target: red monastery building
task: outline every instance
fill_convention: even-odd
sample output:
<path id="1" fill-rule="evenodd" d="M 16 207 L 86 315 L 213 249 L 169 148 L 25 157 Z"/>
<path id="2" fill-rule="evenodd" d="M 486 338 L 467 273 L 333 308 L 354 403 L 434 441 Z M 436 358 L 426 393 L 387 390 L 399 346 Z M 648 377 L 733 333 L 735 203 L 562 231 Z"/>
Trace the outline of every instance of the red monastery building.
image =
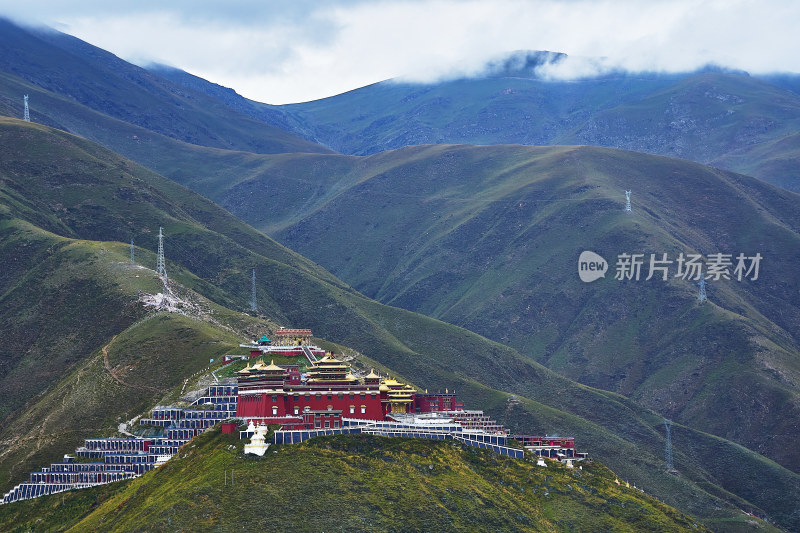
<path id="1" fill-rule="evenodd" d="M 268 424 L 281 424 L 287 429 L 295 427 L 321 427 L 338 428 L 341 424 L 341 418 L 372 420 L 384 420 L 389 413 L 414 413 L 415 392 L 414 388 L 392 379 L 383 380 L 373 372 L 361 379 L 354 377 L 348 365 L 331 354 L 327 354 L 316 363 L 305 376 L 301 375 L 298 365 L 265 365 L 262 361 L 238 371 L 238 396 L 237 417 L 249 421 Z"/>

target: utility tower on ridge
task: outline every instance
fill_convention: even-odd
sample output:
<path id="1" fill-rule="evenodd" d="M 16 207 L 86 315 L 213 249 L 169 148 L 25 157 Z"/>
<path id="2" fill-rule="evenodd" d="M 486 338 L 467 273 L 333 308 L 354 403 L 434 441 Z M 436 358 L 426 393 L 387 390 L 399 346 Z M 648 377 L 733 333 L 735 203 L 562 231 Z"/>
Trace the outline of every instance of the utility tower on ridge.
<path id="1" fill-rule="evenodd" d="M 666 430 L 666 443 L 665 447 L 666 463 L 666 467 L 667 471 L 671 472 L 675 470 L 674 468 L 672 447 L 671 436 L 671 426 L 672 424 L 671 420 L 665 418 L 664 422 Z"/>
<path id="2" fill-rule="evenodd" d="M 29 111 L 28 100 L 29 96 L 27 95 L 28 94 L 24 95 L 24 113 L 23 120 L 26 122 L 30 122 L 30 116 Z"/>
<path id="3" fill-rule="evenodd" d="M 253 268 L 252 272 L 251 289 L 251 293 L 250 310 L 254 312 L 257 311 L 256 290 L 256 284 L 255 269 Z"/>
<path id="4" fill-rule="evenodd" d="M 165 264 L 163 244 L 163 236 L 162 229 L 160 226 L 159 230 L 158 241 L 158 249 L 157 262 L 156 275 L 161 278 L 166 285 L 168 279 Z"/>
<path id="5" fill-rule="evenodd" d="M 130 264 L 133 265 L 135 264 L 134 255 L 134 243 L 133 239 L 131 239 L 130 250 Z"/>
<path id="6" fill-rule="evenodd" d="M 706 282 L 704 277 L 701 277 L 701 278 L 698 284 L 699 288 L 699 292 L 698 297 L 697 299 L 699 303 L 703 303 L 707 300 L 706 289 Z"/>
<path id="7" fill-rule="evenodd" d="M 632 212 L 631 206 L 631 202 L 630 198 L 631 194 L 632 191 L 628 190 L 625 191 L 626 199 L 626 204 L 625 211 L 629 213 Z"/>

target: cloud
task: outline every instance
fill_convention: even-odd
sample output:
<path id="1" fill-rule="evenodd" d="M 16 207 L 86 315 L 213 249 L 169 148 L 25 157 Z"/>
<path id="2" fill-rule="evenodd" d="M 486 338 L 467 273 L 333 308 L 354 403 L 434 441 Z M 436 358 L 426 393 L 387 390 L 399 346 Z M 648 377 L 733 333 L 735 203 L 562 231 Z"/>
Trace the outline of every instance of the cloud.
<path id="1" fill-rule="evenodd" d="M 495 0 L 491 2 L 472 0 L 443 0 L 327 1 L 300 0 L 272 2 L 237 0 L 223 3 L 209 0 L 114 2 L 54 2 L 35 0 L 17 4 L 0 0 L 0 12 L 21 19 L 49 24 L 139 64 L 157 60 L 233 88 L 251 98 L 272 103 L 296 102 L 332 95 L 392 77 L 425 83 L 450 77 L 481 74 L 487 62 L 513 50 L 547 50 L 567 53 L 571 57 L 541 72 L 555 78 L 587 76 L 613 70 L 650 71 L 688 71 L 710 63 L 757 73 L 775 71 L 800 72 L 796 29 L 800 24 L 800 4 L 792 0 L 648 0 Z"/>

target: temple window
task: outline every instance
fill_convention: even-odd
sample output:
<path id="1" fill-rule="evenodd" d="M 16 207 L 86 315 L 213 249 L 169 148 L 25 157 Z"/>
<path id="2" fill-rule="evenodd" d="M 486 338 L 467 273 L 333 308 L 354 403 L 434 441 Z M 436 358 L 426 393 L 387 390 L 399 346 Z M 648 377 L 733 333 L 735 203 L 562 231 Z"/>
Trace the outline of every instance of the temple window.
<path id="1" fill-rule="evenodd" d="M 349 413 L 352 414 L 356 413 L 355 412 L 355 407 L 354 405 L 350 405 L 349 409 Z"/>
<path id="2" fill-rule="evenodd" d="M 365 405 L 361 405 L 361 411 L 360 409 L 361 414 L 365 414 L 366 412 L 366 407 Z"/>

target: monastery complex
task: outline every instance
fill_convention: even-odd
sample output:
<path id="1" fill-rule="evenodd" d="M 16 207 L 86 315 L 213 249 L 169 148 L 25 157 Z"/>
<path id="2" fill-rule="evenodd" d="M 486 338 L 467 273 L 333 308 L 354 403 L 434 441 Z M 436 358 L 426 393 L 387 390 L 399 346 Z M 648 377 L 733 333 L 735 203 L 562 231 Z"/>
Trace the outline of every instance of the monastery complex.
<path id="1" fill-rule="evenodd" d="M 240 438 L 246 439 L 245 452 L 263 455 L 270 445 L 296 443 L 321 435 L 361 433 L 379 435 L 455 440 L 469 446 L 491 449 L 497 453 L 522 458 L 526 450 L 536 455 L 538 464 L 546 466 L 545 458 L 569 465 L 586 458 L 586 454 L 576 452 L 573 438 L 514 435 L 480 411 L 466 409 L 453 391 L 431 393 L 418 391 L 410 385 L 371 372 L 361 377 L 356 376 L 348 363 L 312 344 L 310 329 L 278 329 L 271 340 L 264 336 L 253 343 L 241 346 L 249 350 L 249 355 L 224 357 L 228 365 L 243 359 L 247 362 L 232 378 L 226 378 L 207 388 L 186 407 L 160 406 L 153 409 L 149 417 L 140 419 L 140 426 L 156 429 L 157 436 L 86 439 L 84 445 L 76 450 L 77 457 L 66 455 L 63 460 L 30 475 L 30 480 L 15 487 L 0 500 L 4 503 L 136 477 L 166 462 L 184 443 L 220 422 L 224 433 L 239 433 Z M 274 356 L 305 358 L 307 363 L 304 373 L 300 364 L 275 365 Z M 267 442 L 268 426 L 273 428 L 271 440 Z"/>

